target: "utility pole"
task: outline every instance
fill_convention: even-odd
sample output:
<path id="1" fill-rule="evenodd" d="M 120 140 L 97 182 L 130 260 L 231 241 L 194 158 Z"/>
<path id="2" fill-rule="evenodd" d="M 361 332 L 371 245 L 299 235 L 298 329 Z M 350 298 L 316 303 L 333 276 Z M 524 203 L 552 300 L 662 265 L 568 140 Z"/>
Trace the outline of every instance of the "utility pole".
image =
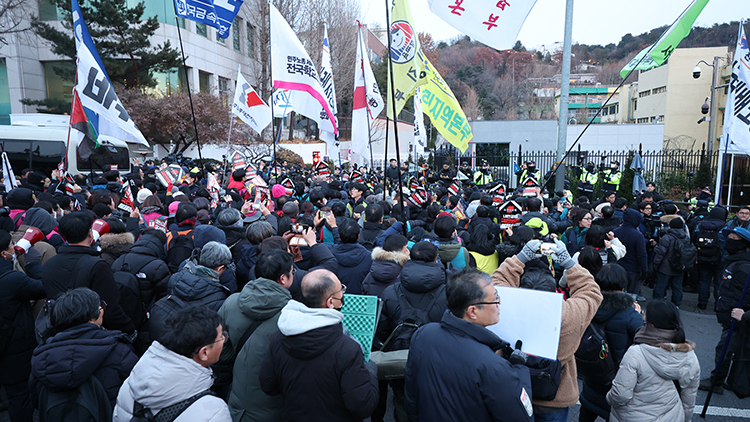
<path id="1" fill-rule="evenodd" d="M 560 103 L 558 121 L 557 164 L 555 186 L 555 191 L 560 191 L 564 189 L 565 171 L 565 165 L 562 160 L 566 152 L 567 146 L 568 103 L 570 83 L 571 52 L 572 36 L 572 27 L 574 4 L 574 0 L 566 0 L 566 8 L 564 38 L 562 64 L 561 80 Z"/>

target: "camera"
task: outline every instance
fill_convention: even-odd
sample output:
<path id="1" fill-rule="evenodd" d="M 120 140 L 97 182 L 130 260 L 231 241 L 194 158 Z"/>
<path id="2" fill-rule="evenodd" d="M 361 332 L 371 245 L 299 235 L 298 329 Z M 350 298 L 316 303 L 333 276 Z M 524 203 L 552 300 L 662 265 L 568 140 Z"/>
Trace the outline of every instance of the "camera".
<path id="1" fill-rule="evenodd" d="M 693 70 L 692 72 L 694 80 L 695 79 L 699 79 L 701 75 L 701 68 L 698 66 L 696 66 Z"/>
<path id="2" fill-rule="evenodd" d="M 305 230 L 305 229 L 309 228 L 309 226 L 304 224 L 296 223 L 291 225 L 291 232 L 295 234 L 303 234 Z"/>
<path id="3" fill-rule="evenodd" d="M 253 203 L 252 206 L 253 209 L 258 210 L 261 208 L 261 204 L 257 203 Z"/>

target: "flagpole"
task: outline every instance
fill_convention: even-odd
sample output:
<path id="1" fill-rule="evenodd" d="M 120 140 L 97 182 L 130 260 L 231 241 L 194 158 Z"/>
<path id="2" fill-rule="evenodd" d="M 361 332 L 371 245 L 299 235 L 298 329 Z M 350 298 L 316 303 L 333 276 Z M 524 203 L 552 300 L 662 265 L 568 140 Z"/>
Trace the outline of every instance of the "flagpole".
<path id="1" fill-rule="evenodd" d="M 275 124 L 275 116 L 273 102 L 273 76 L 272 55 L 271 51 L 273 47 L 271 34 L 272 30 L 272 20 L 270 14 L 270 10 L 271 0 L 268 0 L 267 5 L 268 9 L 269 29 L 269 53 L 268 57 L 269 65 L 269 73 L 272 95 L 271 107 L 272 121 L 272 128 L 273 150 L 271 166 L 272 166 L 271 170 L 276 176 L 278 179 L 278 172 L 275 165 L 276 157 L 276 152 L 277 132 Z M 285 114 L 282 118 L 278 132 L 280 133 L 281 129 L 281 125 L 283 125 Z"/>
<path id="2" fill-rule="evenodd" d="M 393 65 L 391 54 L 391 32 L 390 11 L 389 6 L 392 0 L 385 0 L 386 10 L 386 24 L 388 32 L 388 50 L 389 80 L 391 91 L 391 96 L 390 100 L 392 105 L 392 109 L 394 117 L 394 137 L 396 149 L 396 156 L 398 172 L 398 179 L 399 199 L 402 211 L 401 215 L 404 236 L 407 234 L 406 215 L 406 210 L 404 204 L 404 202 L 401 169 L 400 168 L 400 152 L 398 134 L 398 117 L 396 111 Z M 387 146 L 388 144 L 386 139 L 386 155 L 387 153 Z M 386 124 L 386 138 L 388 133 Z"/>
<path id="3" fill-rule="evenodd" d="M 70 120 L 69 120 L 67 137 L 66 144 L 66 149 L 65 156 L 63 159 L 65 170 L 67 174 L 69 147 L 71 128 Z M 74 78 L 73 95 L 74 97 L 77 95 L 75 86 L 77 85 L 77 66 L 78 64 L 76 59 L 76 73 Z M 72 120 L 75 105 L 75 97 L 73 102 L 72 101 L 70 116 Z M 62 179 L 63 175 L 58 175 L 59 178 Z M 4 147 L 3 150 L 4 153 Z"/>
<path id="4" fill-rule="evenodd" d="M 362 41 L 361 31 L 362 27 L 361 23 L 358 19 L 357 22 L 359 27 L 358 36 L 359 49 L 362 53 L 360 57 L 360 63 L 362 71 L 362 75 L 365 86 L 365 105 L 367 114 L 368 136 L 368 148 L 370 152 L 370 165 L 371 169 L 374 169 L 374 162 L 372 149 L 371 144 L 372 140 L 371 133 L 371 114 L 369 106 L 367 99 L 367 90 L 365 74 L 364 69 L 364 55 L 366 50 L 362 47 L 363 39 Z"/>
<path id="5" fill-rule="evenodd" d="M 179 22 L 179 17 L 175 16 L 177 30 L 184 70 L 186 77 L 185 83 L 186 83 L 190 106 L 193 123 L 196 139 L 201 170 L 204 168 L 199 137 L 197 128 L 197 124 L 195 116 L 193 103 L 192 100 L 192 96 L 190 87 L 188 69 L 186 63 L 186 58 L 184 53 L 184 49 L 181 37 L 181 34 Z M 177 15 L 177 11 L 175 8 L 175 12 Z"/>

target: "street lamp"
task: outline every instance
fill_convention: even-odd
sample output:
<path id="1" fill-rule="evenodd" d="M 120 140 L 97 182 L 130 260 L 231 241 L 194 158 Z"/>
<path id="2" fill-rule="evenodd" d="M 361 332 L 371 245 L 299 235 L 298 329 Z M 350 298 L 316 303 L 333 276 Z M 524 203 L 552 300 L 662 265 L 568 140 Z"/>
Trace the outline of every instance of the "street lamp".
<path id="1" fill-rule="evenodd" d="M 706 98 L 708 103 L 704 102 L 701 108 L 702 113 L 705 114 L 710 108 L 710 114 L 708 118 L 709 123 L 707 152 L 709 157 L 712 157 L 714 139 L 715 123 L 717 107 L 716 104 L 716 89 L 727 86 L 727 84 L 722 85 L 718 85 L 719 67 L 719 60 L 723 58 L 715 55 L 712 65 L 703 60 L 699 60 L 692 71 L 693 79 L 699 79 L 701 75 L 701 69 L 698 64 L 702 63 L 712 68 L 713 70 L 710 99 Z M 705 121 L 705 117 L 698 122 L 699 123 Z"/>

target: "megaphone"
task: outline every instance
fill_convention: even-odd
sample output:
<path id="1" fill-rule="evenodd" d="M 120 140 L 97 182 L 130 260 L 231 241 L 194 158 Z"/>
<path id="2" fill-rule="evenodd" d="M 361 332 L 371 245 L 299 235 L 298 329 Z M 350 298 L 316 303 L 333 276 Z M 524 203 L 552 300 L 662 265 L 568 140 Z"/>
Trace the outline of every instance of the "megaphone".
<path id="1" fill-rule="evenodd" d="M 38 229 L 34 227 L 29 227 L 26 231 L 21 239 L 17 243 L 14 248 L 18 256 L 27 253 L 30 248 L 36 243 L 44 238 L 44 234 Z"/>
<path id="2" fill-rule="evenodd" d="M 93 223 L 91 229 L 93 233 L 94 238 L 94 242 L 98 241 L 101 236 L 109 232 L 110 228 L 109 224 L 105 220 L 101 219 L 96 219 Z"/>

